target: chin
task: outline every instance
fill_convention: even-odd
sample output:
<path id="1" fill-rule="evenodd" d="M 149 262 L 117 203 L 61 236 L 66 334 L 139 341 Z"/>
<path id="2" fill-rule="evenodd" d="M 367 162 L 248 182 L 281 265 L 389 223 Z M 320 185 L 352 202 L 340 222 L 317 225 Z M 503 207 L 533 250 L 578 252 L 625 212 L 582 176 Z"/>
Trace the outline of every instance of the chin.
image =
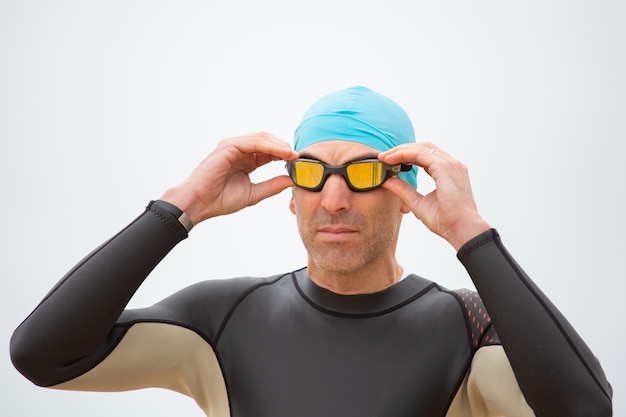
<path id="1" fill-rule="evenodd" d="M 354 258 L 356 256 L 347 256 L 344 250 L 341 255 L 336 257 L 323 255 L 317 257 L 313 257 L 313 261 L 318 269 L 326 273 L 344 275 L 350 274 L 362 268 L 365 264 L 362 260 Z"/>

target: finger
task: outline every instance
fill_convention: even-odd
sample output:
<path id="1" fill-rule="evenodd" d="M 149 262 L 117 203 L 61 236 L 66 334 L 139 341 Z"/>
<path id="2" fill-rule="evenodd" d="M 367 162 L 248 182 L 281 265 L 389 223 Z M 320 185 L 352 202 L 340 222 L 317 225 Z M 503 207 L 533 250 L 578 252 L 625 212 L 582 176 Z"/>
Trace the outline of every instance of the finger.
<path id="1" fill-rule="evenodd" d="M 297 153 L 292 149 L 290 144 L 268 133 L 263 132 L 259 132 L 238 137 L 227 139 L 223 141 L 223 146 L 234 146 L 240 153 L 257 154 L 265 154 L 269 155 L 273 158 L 284 160 L 289 160 L 297 158 Z"/>
<path id="2" fill-rule="evenodd" d="M 274 161 L 281 160 L 281 159 L 273 155 L 271 155 L 263 153 L 255 153 L 254 155 L 256 164 L 255 162 L 256 167 L 260 167 Z"/>
<path id="3" fill-rule="evenodd" d="M 253 144 L 256 143 L 262 144 L 263 143 L 271 143 L 281 147 L 287 148 L 291 148 L 291 145 L 287 142 L 269 133 L 265 132 L 256 132 L 234 137 L 225 139 L 225 141 L 230 142 L 249 142 Z"/>
<path id="4" fill-rule="evenodd" d="M 385 152 L 381 152 L 378 156 L 380 160 L 389 164 L 409 163 L 424 167 L 428 166 L 433 162 L 442 157 L 450 158 L 450 155 L 448 154 L 442 149 L 430 142 L 421 142 L 423 143 L 406 144 L 400 145 Z"/>
<path id="5" fill-rule="evenodd" d="M 245 173 L 249 174 L 261 167 L 271 162 L 282 161 L 286 159 L 277 156 L 264 153 L 254 153 L 249 156 L 251 156 L 250 163 L 245 163 L 237 164 L 238 167 L 242 169 Z M 290 159 L 295 159 L 294 157 Z"/>
<path id="6" fill-rule="evenodd" d="M 294 186 L 294 184 L 290 177 L 286 175 L 281 175 L 252 185 L 250 200 L 250 205 L 254 205 L 263 200 L 279 193 L 287 188 Z"/>

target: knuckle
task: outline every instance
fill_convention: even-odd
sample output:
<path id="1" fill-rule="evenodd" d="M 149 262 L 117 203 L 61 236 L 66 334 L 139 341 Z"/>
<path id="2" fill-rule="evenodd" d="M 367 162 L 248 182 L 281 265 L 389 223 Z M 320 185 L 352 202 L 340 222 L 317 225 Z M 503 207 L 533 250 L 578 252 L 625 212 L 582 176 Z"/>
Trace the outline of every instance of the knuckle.
<path id="1" fill-rule="evenodd" d="M 218 144 L 218 147 L 223 147 L 228 146 L 235 142 L 236 140 L 236 138 L 228 137 L 230 138 L 225 138 L 220 140 Z"/>

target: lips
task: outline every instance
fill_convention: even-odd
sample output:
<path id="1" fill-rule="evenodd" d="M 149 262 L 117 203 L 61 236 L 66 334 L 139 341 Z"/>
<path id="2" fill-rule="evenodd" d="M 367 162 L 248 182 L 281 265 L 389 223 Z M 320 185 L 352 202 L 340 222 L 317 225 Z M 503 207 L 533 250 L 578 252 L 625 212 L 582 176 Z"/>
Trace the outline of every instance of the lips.
<path id="1" fill-rule="evenodd" d="M 347 227 L 330 226 L 326 226 L 326 227 L 319 228 L 318 231 L 323 233 L 338 234 L 354 233 L 358 232 L 354 229 Z"/>
<path id="2" fill-rule="evenodd" d="M 358 235 L 358 231 L 354 229 L 349 227 L 339 226 L 326 226 L 318 229 L 318 235 L 323 241 L 336 243 L 341 242 L 351 241 Z"/>

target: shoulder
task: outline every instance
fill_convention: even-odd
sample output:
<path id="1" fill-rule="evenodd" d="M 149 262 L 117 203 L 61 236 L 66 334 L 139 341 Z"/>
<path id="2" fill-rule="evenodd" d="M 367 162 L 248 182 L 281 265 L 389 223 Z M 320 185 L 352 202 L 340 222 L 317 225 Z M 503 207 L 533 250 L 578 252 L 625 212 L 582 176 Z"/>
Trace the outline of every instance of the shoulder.
<path id="1" fill-rule="evenodd" d="M 150 307 L 124 311 L 117 324 L 127 326 L 139 322 L 155 322 L 168 323 L 190 328 L 210 339 L 220 325 L 239 303 L 257 289 L 277 284 L 290 279 L 290 273 L 265 277 L 244 277 L 206 280 L 193 284 L 178 291 Z"/>
<path id="2" fill-rule="evenodd" d="M 214 279 L 202 281 L 191 285 L 177 292 L 170 297 L 176 299 L 178 298 L 189 299 L 210 297 L 212 299 L 232 300 L 248 293 L 260 287 L 276 284 L 282 280 L 290 278 L 290 274 L 286 273 L 267 277 L 241 277 L 221 279 Z"/>
<path id="3" fill-rule="evenodd" d="M 257 289 L 269 286 L 277 285 L 284 281 L 290 281 L 290 273 L 286 273 L 267 277 L 243 277 L 207 280 L 193 284 L 181 290 L 160 302 L 160 305 L 170 306 L 184 304 L 188 308 L 192 306 L 197 306 L 200 308 L 207 308 L 210 304 L 212 310 L 223 308 L 228 309 L 239 302 Z"/>
<path id="4" fill-rule="evenodd" d="M 455 290 L 443 290 L 456 299 L 462 309 L 466 322 L 467 327 L 470 334 L 472 346 L 475 348 L 491 345 L 498 345 L 500 343 L 488 313 L 478 292 L 467 289 L 459 289 Z"/>

